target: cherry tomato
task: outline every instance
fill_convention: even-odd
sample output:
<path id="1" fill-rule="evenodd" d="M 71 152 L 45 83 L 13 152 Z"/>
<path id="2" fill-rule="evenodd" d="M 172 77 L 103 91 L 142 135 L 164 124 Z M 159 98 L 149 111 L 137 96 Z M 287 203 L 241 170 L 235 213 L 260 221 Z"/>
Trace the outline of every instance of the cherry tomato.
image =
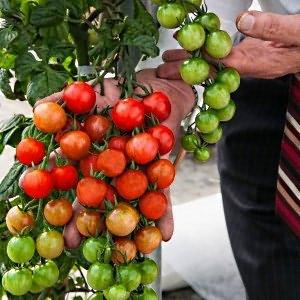
<path id="1" fill-rule="evenodd" d="M 18 206 L 13 206 L 8 212 L 6 216 L 6 223 L 7 227 L 11 234 L 16 235 L 20 233 L 26 229 L 29 229 L 33 227 L 35 222 L 33 215 L 31 212 L 24 212 L 20 210 Z"/>
<path id="2" fill-rule="evenodd" d="M 208 12 L 196 18 L 195 22 L 199 22 L 204 28 L 210 32 L 216 31 L 220 30 L 220 25 L 221 25 L 219 17 L 215 14 L 211 12 Z"/>
<path id="3" fill-rule="evenodd" d="M 160 91 L 156 91 L 147 96 L 143 99 L 143 102 L 145 109 L 146 114 L 150 115 L 152 114 L 161 122 L 165 121 L 170 116 L 171 110 L 171 104 L 168 96 L 164 93 Z"/>
<path id="4" fill-rule="evenodd" d="M 102 292 L 98 292 L 100 293 L 96 293 L 92 295 L 87 299 L 89 300 L 104 300 L 104 297 Z"/>
<path id="5" fill-rule="evenodd" d="M 85 120 L 83 129 L 89 136 L 92 141 L 94 141 L 101 142 L 107 133 L 111 125 L 111 123 L 106 117 L 99 115 L 91 115 Z"/>
<path id="6" fill-rule="evenodd" d="M 126 203 L 121 202 L 109 213 L 106 219 L 106 224 L 107 228 L 113 235 L 123 237 L 128 235 L 132 232 L 133 232 L 139 222 L 139 215 L 136 209 L 132 206 Z"/>
<path id="7" fill-rule="evenodd" d="M 136 266 L 137 265 L 131 264 L 127 265 L 120 266 L 119 265 L 118 270 L 120 277 L 120 283 L 125 286 L 126 290 L 128 291 L 132 291 L 137 289 L 141 282 L 141 274 Z"/>
<path id="8" fill-rule="evenodd" d="M 114 272 L 113 268 L 110 264 L 95 262 L 97 263 L 92 264 L 88 270 L 87 275 L 87 281 L 90 287 L 91 287 L 95 290 L 101 290 L 101 291 L 113 285 L 114 281 Z"/>
<path id="9" fill-rule="evenodd" d="M 64 239 L 62 235 L 62 234 L 57 231 L 53 230 L 49 230 L 51 231 L 44 232 L 40 234 L 37 238 L 36 243 L 36 248 L 39 255 L 44 258 L 48 259 L 52 259 L 56 258 L 60 256 L 64 249 Z"/>
<path id="10" fill-rule="evenodd" d="M 220 121 L 228 121 L 232 119 L 234 115 L 236 110 L 236 106 L 233 100 L 230 100 L 229 104 L 225 107 L 223 109 L 215 110 L 214 111 Z"/>
<path id="11" fill-rule="evenodd" d="M 73 212 L 72 205 L 70 201 L 64 198 L 59 198 L 61 199 L 52 200 L 47 203 L 44 208 L 44 216 L 48 223 L 54 226 L 63 226 L 67 224 L 70 220 L 72 218 Z"/>
<path id="12" fill-rule="evenodd" d="M 138 267 L 140 272 L 142 276 L 141 281 L 142 284 L 147 285 L 152 283 L 157 279 L 159 271 L 158 267 L 155 261 L 151 259 L 147 258 L 142 262 L 138 264 Z"/>
<path id="13" fill-rule="evenodd" d="M 158 248 L 161 243 L 162 239 L 162 235 L 160 230 L 156 227 L 154 226 L 146 226 L 137 231 L 134 238 L 135 243 L 138 251 L 139 251 L 144 254 L 149 254 L 153 252 L 154 250 Z"/>
<path id="14" fill-rule="evenodd" d="M 197 23 L 189 23 L 185 25 L 177 32 L 176 38 L 183 49 L 184 49 L 188 51 L 194 51 L 201 48 L 203 45 L 205 41 L 205 32 L 201 24 Z"/>
<path id="15" fill-rule="evenodd" d="M 108 184 L 107 185 L 107 190 L 104 200 L 106 200 L 102 202 L 100 206 L 100 209 L 104 210 L 105 208 L 105 201 L 108 201 L 112 203 L 113 206 L 115 204 L 115 200 L 117 196 L 117 194 L 116 190 L 112 185 Z"/>
<path id="16" fill-rule="evenodd" d="M 46 154 L 45 146 L 44 143 L 32 138 L 25 138 L 27 139 L 24 139 L 17 145 L 16 150 L 16 156 L 19 161 L 23 164 L 29 166 L 33 165 L 32 164 L 36 165 L 40 163 L 42 161 Z"/>
<path id="17" fill-rule="evenodd" d="M 79 121 L 70 117 L 67 117 L 67 121 L 65 125 L 60 131 L 56 133 L 55 137 L 55 141 L 58 143 L 59 143 L 61 138 L 66 132 L 74 130 L 81 130 L 82 128 L 82 127 Z"/>
<path id="18" fill-rule="evenodd" d="M 51 172 L 51 175 L 55 189 L 67 191 L 68 190 L 73 189 L 76 187 L 78 180 L 78 175 L 77 171 L 75 167 L 71 165 L 65 165 L 67 166 L 54 167 Z"/>
<path id="19" fill-rule="evenodd" d="M 233 68 L 225 68 L 225 69 L 219 72 L 218 72 L 217 76 L 216 81 L 221 83 L 226 86 L 230 94 L 236 91 L 240 85 L 240 76 L 238 72 Z"/>
<path id="20" fill-rule="evenodd" d="M 205 162 L 209 160 L 210 156 L 210 152 L 208 148 L 206 147 L 200 147 L 202 148 L 198 148 L 194 151 L 194 155 L 193 153 L 195 159 L 200 162 Z"/>
<path id="21" fill-rule="evenodd" d="M 178 27 L 184 20 L 186 16 L 186 12 L 184 8 L 181 4 L 175 3 L 167 3 L 160 6 L 159 7 L 157 13 L 157 19 L 161 26 L 170 29 Z"/>
<path id="22" fill-rule="evenodd" d="M 101 253 L 105 251 L 106 246 L 107 242 L 105 238 L 103 237 L 96 238 L 92 237 L 86 240 L 83 245 L 82 252 L 85 259 L 90 263 L 96 263 L 99 258 Z"/>
<path id="23" fill-rule="evenodd" d="M 185 7 L 186 8 L 187 8 L 189 12 L 196 12 L 198 10 L 202 3 L 202 0 L 188 0 L 184 3 Z"/>
<path id="24" fill-rule="evenodd" d="M 20 236 L 16 237 L 12 237 L 9 241 L 7 245 L 7 254 L 10 259 L 11 260 L 16 263 L 25 263 L 29 261 L 30 261 L 34 254 L 35 250 L 35 244 L 33 239 L 29 236 Z"/>
<path id="25" fill-rule="evenodd" d="M 192 133 L 188 133 L 183 136 L 182 135 L 181 142 L 181 146 L 182 146 L 184 150 L 189 151 L 194 151 L 197 147 L 199 143 L 199 139 L 196 134 Z"/>
<path id="26" fill-rule="evenodd" d="M 127 238 L 119 238 L 115 239 L 114 244 L 115 248 L 112 254 L 112 260 L 114 264 L 121 264 L 126 263 L 133 260 L 135 257 L 137 253 L 137 251 L 135 243 L 131 240 Z"/>
<path id="27" fill-rule="evenodd" d="M 81 211 L 78 215 L 76 221 L 76 225 L 79 232 L 84 236 L 95 236 L 103 231 L 104 227 L 104 224 L 99 213 L 95 211 Z"/>
<path id="28" fill-rule="evenodd" d="M 146 175 L 140 170 L 128 170 L 118 177 L 117 178 L 115 183 L 118 194 L 122 197 L 127 201 L 133 200 L 138 198 L 144 194 L 147 189 L 148 185 L 148 181 Z"/>
<path id="29" fill-rule="evenodd" d="M 207 134 L 203 134 L 201 135 L 204 141 L 210 144 L 214 144 L 218 142 L 221 139 L 222 135 L 222 131 L 223 131 L 221 126 L 220 126 L 212 132 Z"/>
<path id="30" fill-rule="evenodd" d="M 119 150 L 123 152 L 124 154 L 126 151 L 126 145 L 130 138 L 129 136 L 117 136 L 110 138 L 110 139 L 108 143 L 108 148 L 111 149 Z"/>
<path id="31" fill-rule="evenodd" d="M 77 130 L 75 131 L 71 131 L 66 133 L 61 137 L 60 142 L 60 147 L 62 151 L 63 154 L 68 158 L 72 160 L 79 160 L 85 158 L 88 154 L 91 145 L 91 141 L 89 137 L 86 133 L 82 131 Z"/>
<path id="32" fill-rule="evenodd" d="M 128 157 L 137 163 L 143 165 L 148 163 L 155 159 L 156 155 L 158 154 L 159 146 L 158 140 L 150 134 L 148 133 L 139 133 L 131 138 L 126 145 L 126 152 Z"/>
<path id="33" fill-rule="evenodd" d="M 217 128 L 219 124 L 219 120 L 215 113 L 210 108 L 209 110 L 203 111 L 202 111 L 197 115 L 195 120 L 196 126 L 201 133 L 208 133 L 213 131 Z"/>
<path id="34" fill-rule="evenodd" d="M 51 193 L 53 189 L 53 183 L 52 178 L 50 174 L 50 172 L 43 170 L 36 169 L 29 172 L 25 174 L 22 184 L 22 187 L 25 193 L 32 198 L 37 199 L 44 198 L 48 197 Z"/>
<path id="35" fill-rule="evenodd" d="M 228 91 L 224 85 L 219 83 L 215 83 L 205 88 L 203 96 L 205 104 L 209 105 L 211 108 L 216 109 L 221 109 L 225 107 L 229 104 L 230 99 L 230 95 Z"/>
<path id="36" fill-rule="evenodd" d="M 89 30 L 88 28 L 88 44 L 91 46 L 97 45 L 97 44 L 99 40 L 99 36 L 96 30 L 90 28 Z"/>
<path id="37" fill-rule="evenodd" d="M 145 109 L 143 103 L 135 99 L 131 98 L 126 98 L 128 99 L 121 100 L 115 105 L 112 111 L 112 118 L 115 125 L 119 128 L 125 131 L 132 131 L 134 128 L 142 126 L 144 122 L 145 114 Z"/>
<path id="38" fill-rule="evenodd" d="M 86 157 L 80 160 L 80 170 L 83 176 L 86 177 L 91 177 L 94 172 L 98 171 L 97 169 L 97 165 L 98 155 L 96 154 L 91 154 Z"/>
<path id="39" fill-rule="evenodd" d="M 168 153 L 172 150 L 175 143 L 175 138 L 173 133 L 171 129 L 164 125 L 161 124 L 156 126 L 152 127 L 147 130 L 147 133 L 151 134 L 157 141 L 159 146 L 159 153 L 160 155 L 164 155 Z"/>
<path id="40" fill-rule="evenodd" d="M 63 95 L 63 99 L 66 104 L 67 108 L 72 112 L 78 114 L 82 114 L 90 112 L 94 106 L 96 102 L 96 94 L 92 87 L 88 84 L 84 82 L 83 82 L 78 81 L 71 84 L 65 88 Z"/>
<path id="41" fill-rule="evenodd" d="M 33 120 L 34 123 L 37 128 L 43 132 L 48 133 L 55 133 L 60 131 L 65 125 L 67 121 L 67 116 L 65 112 L 62 107 L 58 104 L 53 102 L 46 102 L 39 105 L 34 109 Z"/>
<path id="42" fill-rule="evenodd" d="M 126 289 L 124 285 L 120 284 L 116 284 L 112 286 L 105 290 L 104 291 L 104 295 L 106 300 L 126 300 L 129 298 L 130 294 Z"/>
<path id="43" fill-rule="evenodd" d="M 133 296 L 133 300 L 158 300 L 158 298 L 157 294 L 154 289 L 147 287 L 145 287 L 142 293 L 143 294 L 134 294 Z"/>
<path id="44" fill-rule="evenodd" d="M 121 174 L 122 174 L 125 169 L 126 165 L 126 159 L 124 153 L 121 151 L 113 149 L 107 149 L 99 154 L 97 162 L 97 170 L 98 170 L 108 177 L 115 177 Z"/>
<path id="45" fill-rule="evenodd" d="M 46 288 L 51 287 L 58 281 L 59 275 L 59 270 L 55 262 L 51 260 L 50 260 L 45 263 L 46 264 L 36 266 L 33 270 L 33 280 L 39 287 Z"/>

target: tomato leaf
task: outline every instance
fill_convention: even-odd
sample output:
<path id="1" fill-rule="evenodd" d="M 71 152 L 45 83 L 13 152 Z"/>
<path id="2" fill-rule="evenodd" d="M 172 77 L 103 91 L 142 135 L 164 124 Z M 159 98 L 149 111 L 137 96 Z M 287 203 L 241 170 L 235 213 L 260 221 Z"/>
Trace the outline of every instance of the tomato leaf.
<path id="1" fill-rule="evenodd" d="M 0 68 L 6 69 L 10 69 L 14 68 L 16 56 L 7 52 L 7 51 L 2 49 L 1 51 L 0 49 Z"/>
<path id="2" fill-rule="evenodd" d="M 17 99 L 16 98 L 16 97 L 12 90 L 10 86 L 10 82 L 9 81 L 12 76 L 9 70 L 4 69 L 0 69 L 0 89 L 6 98 L 13 100 Z"/>
<path id="3" fill-rule="evenodd" d="M 64 252 L 60 257 L 55 260 L 56 263 L 59 267 L 60 272 L 59 277 L 59 281 L 62 281 L 67 277 L 74 265 L 76 260 L 75 257 L 73 257 L 67 256 Z"/>
<path id="4" fill-rule="evenodd" d="M 0 29 L 0 48 L 8 48 L 8 47 L 12 41 L 13 41 L 17 38 L 18 34 L 18 32 L 14 30 L 12 26 L 11 26 L 4 28 Z"/>
<path id="5" fill-rule="evenodd" d="M 16 60 L 16 67 L 15 69 L 17 78 L 22 81 L 27 79 L 31 77 L 31 75 L 38 71 L 42 71 L 42 63 L 38 61 L 34 58 L 33 54 L 28 52 L 21 55 L 19 55 Z"/>
<path id="6" fill-rule="evenodd" d="M 159 49 L 156 45 L 155 37 L 143 35 L 139 35 L 133 39 L 132 38 L 124 40 L 124 43 L 125 45 L 135 47 L 139 49 L 141 53 L 149 57 L 156 57 L 159 53 Z"/>

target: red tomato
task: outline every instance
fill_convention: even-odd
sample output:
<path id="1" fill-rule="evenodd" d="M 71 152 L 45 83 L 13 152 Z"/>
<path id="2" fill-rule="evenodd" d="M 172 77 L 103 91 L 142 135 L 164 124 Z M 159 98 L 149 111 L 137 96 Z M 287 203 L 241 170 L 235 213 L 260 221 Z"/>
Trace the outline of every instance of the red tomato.
<path id="1" fill-rule="evenodd" d="M 158 91 L 151 94 L 143 99 L 143 103 L 145 107 L 145 111 L 148 115 L 152 114 L 161 122 L 165 121 L 170 116 L 171 110 L 171 105 L 170 101 L 168 97 L 165 93 Z"/>
<path id="2" fill-rule="evenodd" d="M 48 223 L 54 226 L 63 226 L 67 224 L 71 219 L 73 214 L 73 210 L 72 205 L 70 201 L 64 198 L 53 200 L 52 200 L 47 203 L 44 208 L 44 216 Z"/>
<path id="3" fill-rule="evenodd" d="M 107 149 L 99 154 L 97 162 L 97 169 L 101 172 L 103 172 L 105 176 L 110 177 L 115 177 L 121 174 L 125 170 L 126 164 L 126 160 L 125 156 L 122 151 L 111 149 Z"/>
<path id="4" fill-rule="evenodd" d="M 65 190 L 63 191 L 69 190 L 75 188 L 78 182 L 78 175 L 77 171 L 75 167 L 71 165 L 65 165 L 67 166 L 54 167 L 51 172 L 52 180 L 53 180 L 54 188 L 58 190 Z"/>
<path id="5" fill-rule="evenodd" d="M 101 142 L 108 131 L 111 125 L 111 123 L 106 117 L 99 115 L 90 115 L 85 121 L 83 129 L 89 136 L 92 141 L 94 141 Z"/>
<path id="6" fill-rule="evenodd" d="M 147 133 L 141 133 L 134 136 L 130 139 L 126 145 L 126 152 L 129 158 L 139 164 L 146 164 L 150 162 L 155 158 L 158 153 L 159 145 L 157 140 L 149 134 Z"/>
<path id="7" fill-rule="evenodd" d="M 36 169 L 29 172 L 25 174 L 22 184 L 22 187 L 25 193 L 32 198 L 37 199 L 45 198 L 49 196 L 51 193 L 53 189 L 53 183 L 52 178 L 49 172 L 48 171 Z"/>
<path id="8" fill-rule="evenodd" d="M 144 105 L 139 101 L 135 99 L 131 98 L 126 98 L 128 99 L 121 100 L 115 105 L 112 111 L 112 118 L 115 125 L 119 128 L 125 131 L 132 131 L 134 128 L 139 127 L 143 125 L 145 116 L 145 112 Z"/>
<path id="9" fill-rule="evenodd" d="M 84 236 L 95 236 L 102 232 L 103 231 L 105 226 L 100 214 L 98 212 L 94 211 L 81 211 L 78 215 L 76 221 L 76 226 L 79 232 Z"/>
<path id="10" fill-rule="evenodd" d="M 22 164 L 30 166 L 33 164 L 39 164 L 43 159 L 46 154 L 45 146 L 44 143 L 32 138 L 28 138 L 21 140 L 21 142 L 17 145 L 16 150 L 16 156 L 17 158 Z"/>
<path id="11" fill-rule="evenodd" d="M 166 197 L 162 192 L 156 191 L 150 191 L 143 195 L 139 202 L 139 207 L 141 212 L 147 219 L 154 220 L 158 220 L 165 215 L 167 208 L 168 201 Z"/>
<path id="12" fill-rule="evenodd" d="M 162 235 L 160 230 L 157 227 L 153 226 L 147 226 L 145 227 L 140 229 L 135 235 L 134 240 L 138 250 L 139 251 L 144 254 L 149 254 L 153 252 L 156 248 L 158 248 L 161 243 L 162 239 Z"/>
<path id="13" fill-rule="evenodd" d="M 59 143 L 61 138 L 64 134 L 65 133 L 72 130 L 81 130 L 82 127 L 79 121 L 72 119 L 74 118 L 68 117 L 67 116 L 67 120 L 65 125 L 60 131 L 56 133 L 55 137 L 55 141 L 58 143 Z"/>
<path id="14" fill-rule="evenodd" d="M 111 202 L 114 206 L 115 202 L 115 198 L 117 197 L 117 193 L 115 189 L 112 185 L 108 184 L 107 185 L 107 190 L 104 200 Z M 104 210 L 105 208 L 105 201 L 103 201 L 100 206 L 100 209 Z"/>
<path id="15" fill-rule="evenodd" d="M 117 136 L 110 138 L 110 139 L 108 143 L 108 148 L 111 149 L 119 150 L 125 153 L 126 151 L 126 145 L 130 138 L 129 136 Z"/>
<path id="16" fill-rule="evenodd" d="M 175 138 L 173 133 L 172 130 L 167 127 L 163 125 L 158 125 L 148 129 L 147 132 L 157 139 L 159 146 L 159 151 L 160 155 L 163 155 L 169 153 L 172 149 L 174 145 L 175 141 Z"/>
<path id="17" fill-rule="evenodd" d="M 63 99 L 66 104 L 67 108 L 72 112 L 78 114 L 82 114 L 90 112 L 94 106 L 96 102 L 96 94 L 92 87 L 88 84 L 87 83 L 78 81 L 71 84 L 65 88 L 63 95 Z"/>
<path id="18" fill-rule="evenodd" d="M 97 166 L 98 155 L 96 154 L 91 154 L 86 157 L 80 160 L 80 170 L 82 173 L 84 177 L 89 177 L 94 173 L 92 172 L 98 171 L 97 168 L 96 164 Z"/>
<path id="19" fill-rule="evenodd" d="M 97 208 L 100 206 L 104 199 L 107 191 L 107 186 L 105 182 L 91 177 L 87 177 L 82 179 L 81 179 L 78 184 L 76 189 L 78 201 L 84 206 Z"/>
<path id="20" fill-rule="evenodd" d="M 115 249 L 112 254 L 112 260 L 114 264 L 122 264 L 131 261 L 135 258 L 137 251 L 135 243 L 131 240 L 127 238 L 118 238 L 114 240 Z"/>

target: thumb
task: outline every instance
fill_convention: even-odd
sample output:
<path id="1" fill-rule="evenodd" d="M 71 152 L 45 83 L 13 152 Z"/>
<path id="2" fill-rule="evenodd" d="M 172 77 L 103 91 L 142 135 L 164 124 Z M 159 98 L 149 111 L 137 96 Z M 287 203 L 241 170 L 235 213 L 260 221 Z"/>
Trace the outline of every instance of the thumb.
<path id="1" fill-rule="evenodd" d="M 288 46 L 292 45 L 296 46 L 300 46 L 300 14 L 296 15 L 284 15 L 254 11 L 250 11 L 242 14 L 237 18 L 237 29 L 246 35 L 264 40 L 277 42 L 278 43 L 282 43 Z"/>

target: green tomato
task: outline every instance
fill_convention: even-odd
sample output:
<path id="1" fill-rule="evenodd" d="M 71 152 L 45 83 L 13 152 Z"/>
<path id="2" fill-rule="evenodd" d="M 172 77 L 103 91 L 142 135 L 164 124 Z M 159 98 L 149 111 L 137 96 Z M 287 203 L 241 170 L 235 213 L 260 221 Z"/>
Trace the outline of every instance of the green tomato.
<path id="1" fill-rule="evenodd" d="M 48 259 L 52 259 L 56 258 L 60 256 L 64 249 L 64 239 L 61 233 L 55 230 L 50 230 L 42 233 L 37 237 L 36 244 L 37 251 L 41 257 Z"/>
<path id="2" fill-rule="evenodd" d="M 236 106 L 233 100 L 230 100 L 229 104 L 224 108 L 219 110 L 214 110 L 215 113 L 220 121 L 228 121 L 232 119 L 234 115 L 236 110 Z"/>
<path id="3" fill-rule="evenodd" d="M 221 83 L 226 86 L 229 92 L 231 93 L 236 91 L 240 85 L 240 76 L 238 72 L 233 68 L 225 68 L 225 69 L 219 72 L 218 72 L 217 76 L 216 81 Z"/>
<path id="4" fill-rule="evenodd" d="M 99 37 L 97 32 L 93 29 L 88 29 L 88 44 L 91 46 L 96 45 L 98 43 Z"/>
<path id="5" fill-rule="evenodd" d="M 160 6 L 159 7 L 157 13 L 157 19 L 160 24 L 164 27 L 170 29 L 178 27 L 184 20 L 186 16 L 186 12 L 184 8 L 181 4 L 175 3 L 167 3 Z"/>
<path id="6" fill-rule="evenodd" d="M 225 107 L 229 104 L 230 99 L 230 95 L 226 87 L 222 84 L 218 83 L 214 83 L 206 88 L 203 95 L 204 101 L 204 103 L 208 105 L 212 108 L 215 109 L 221 109 Z"/>
<path id="7" fill-rule="evenodd" d="M 219 31 L 215 31 L 208 34 L 204 46 L 206 51 L 211 57 L 219 59 L 226 57 L 231 51 L 232 47 L 232 41 L 228 33 L 224 31 L 220 30 Z"/>
<path id="8" fill-rule="evenodd" d="M 203 59 L 199 58 L 191 58 L 185 61 L 184 61 L 180 68 L 180 73 L 182 78 L 186 83 L 190 85 L 194 85 L 199 84 L 203 82 L 209 77 L 209 73 L 210 67 L 208 63 Z"/>
<path id="9" fill-rule="evenodd" d="M 131 264 L 127 265 L 121 266 L 120 265 L 118 269 L 120 276 L 120 283 L 125 286 L 125 287 L 128 291 L 132 291 L 136 289 L 137 289 L 141 282 L 141 274 L 137 267 L 135 265 Z"/>
<path id="10" fill-rule="evenodd" d="M 126 290 L 125 286 L 124 286 L 120 284 L 116 284 L 105 290 L 104 293 L 105 299 L 110 300 L 126 300 L 130 297 L 130 293 Z"/>
<path id="11" fill-rule="evenodd" d="M 205 32 L 202 26 L 198 23 L 191 23 L 183 26 L 178 32 L 176 37 L 181 47 L 188 51 L 194 51 L 201 48 L 203 45 L 205 41 Z"/>
<path id="12" fill-rule="evenodd" d="M 106 245 L 106 240 L 104 237 L 96 238 L 92 237 L 90 238 L 89 238 L 85 241 L 82 249 L 83 255 L 88 262 L 93 263 L 97 262 L 99 255 L 100 254 L 105 251 Z"/>
<path id="13" fill-rule="evenodd" d="M 133 300 L 158 300 L 158 297 L 156 292 L 152 288 L 146 287 L 145 287 L 142 294 L 134 294 L 133 296 Z"/>
<path id="14" fill-rule="evenodd" d="M 35 244 L 33 239 L 29 236 L 21 236 L 19 237 L 12 237 L 8 243 L 7 248 L 7 254 L 8 256 L 13 262 L 18 263 L 25 263 L 29 261 L 33 257 L 35 250 Z"/>
<path id="15" fill-rule="evenodd" d="M 155 261 L 151 259 L 146 259 L 138 265 L 139 270 L 141 274 L 141 283 L 145 285 L 153 283 L 157 278 L 159 271 L 158 267 Z"/>
<path id="16" fill-rule="evenodd" d="M 194 151 L 197 147 L 199 143 L 199 140 L 196 134 L 192 133 L 188 133 L 183 136 L 182 136 L 181 140 L 181 144 L 184 150 L 189 151 Z"/>
<path id="17" fill-rule="evenodd" d="M 220 27 L 221 25 L 219 17 L 215 14 L 211 12 L 208 12 L 196 18 L 195 22 L 199 22 L 207 31 L 211 32 L 220 30 Z"/>
<path id="18" fill-rule="evenodd" d="M 104 300 L 103 293 L 96 293 L 92 295 L 87 299 L 90 300 Z"/>
<path id="19" fill-rule="evenodd" d="M 209 161 L 210 155 L 211 157 L 209 149 L 206 147 L 200 147 L 202 148 L 197 148 L 194 152 L 194 157 L 197 161 L 202 162 L 206 162 L 208 159 Z"/>
<path id="20" fill-rule="evenodd" d="M 42 287 L 35 282 L 34 277 L 33 275 L 32 280 L 32 284 L 30 289 L 30 293 L 35 294 L 37 294 L 41 292 L 44 288 L 45 287 Z"/>
<path id="21" fill-rule="evenodd" d="M 195 121 L 196 125 L 196 126 L 201 133 L 208 133 L 213 131 L 217 128 L 219 124 L 219 120 L 215 113 L 210 108 L 209 110 L 200 112 L 196 117 Z"/>
<path id="22" fill-rule="evenodd" d="M 202 134 L 202 137 L 204 141 L 210 144 L 214 144 L 218 142 L 221 139 L 222 135 L 222 131 L 223 131 L 221 126 L 220 126 L 212 132 L 207 134 Z"/>
<path id="23" fill-rule="evenodd" d="M 59 270 L 55 262 L 48 260 L 44 265 L 38 266 L 33 269 L 33 281 L 37 283 L 39 286 L 44 287 L 44 288 L 53 286 L 58 280 L 59 276 Z"/>
<path id="24" fill-rule="evenodd" d="M 109 264 L 101 263 L 97 262 L 93 264 L 92 264 L 88 270 L 87 275 L 87 281 L 90 286 L 95 290 L 99 290 L 101 291 L 106 289 L 112 285 L 113 285 L 114 281 L 114 276 L 113 267 Z"/>

